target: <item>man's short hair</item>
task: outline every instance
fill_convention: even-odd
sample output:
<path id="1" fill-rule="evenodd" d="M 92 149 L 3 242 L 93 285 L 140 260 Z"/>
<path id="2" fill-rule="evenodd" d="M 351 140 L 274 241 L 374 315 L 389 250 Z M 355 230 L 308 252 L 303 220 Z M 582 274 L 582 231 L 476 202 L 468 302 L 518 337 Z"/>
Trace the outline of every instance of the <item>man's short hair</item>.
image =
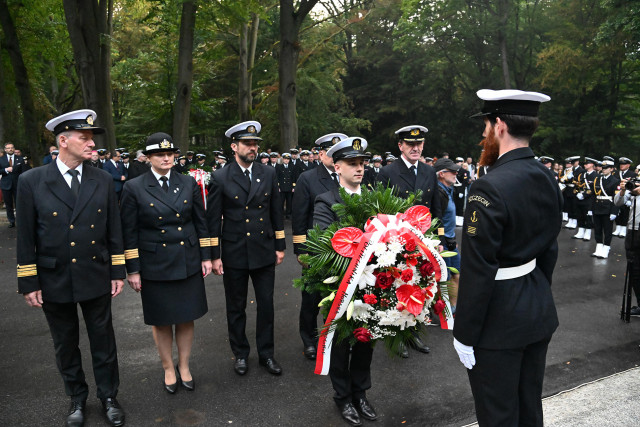
<path id="1" fill-rule="evenodd" d="M 121 155 L 119 151 L 114 150 L 111 152 L 111 156 L 112 158 L 115 157 L 120 157 Z"/>
<path id="2" fill-rule="evenodd" d="M 501 114 L 497 116 L 493 115 L 488 117 L 493 126 L 496 122 L 496 117 L 500 117 L 501 120 L 504 121 L 507 126 L 508 133 L 514 138 L 530 140 L 539 125 L 539 117 L 530 116 L 514 115 Z"/>
<path id="3" fill-rule="evenodd" d="M 145 156 L 145 154 L 144 154 L 142 149 L 138 150 L 137 149 L 136 155 L 136 159 L 138 159 L 143 156 Z"/>

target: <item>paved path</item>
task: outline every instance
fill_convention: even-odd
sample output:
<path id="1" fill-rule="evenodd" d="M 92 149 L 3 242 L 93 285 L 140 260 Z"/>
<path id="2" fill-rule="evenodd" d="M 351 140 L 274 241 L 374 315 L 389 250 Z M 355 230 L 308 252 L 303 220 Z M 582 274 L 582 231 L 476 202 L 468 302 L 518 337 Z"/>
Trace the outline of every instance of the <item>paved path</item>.
<path id="1" fill-rule="evenodd" d="M 209 312 L 196 322 L 196 335 L 191 368 L 198 387 L 194 393 L 180 392 L 172 397 L 161 389 L 162 373 L 149 327 L 143 324 L 140 297 L 129 288 L 113 301 L 114 325 L 118 342 L 121 383 L 118 398 L 126 410 L 128 426 L 345 426 L 333 403 L 329 378 L 313 375 L 313 363 L 304 359 L 297 329 L 300 293 L 291 286 L 291 280 L 301 273 L 292 252 L 290 225 L 286 223 L 288 246 L 285 262 L 276 269 L 276 358 L 284 368 L 283 376 L 273 377 L 258 365 L 255 350 L 249 357 L 249 373 L 242 378 L 234 374 L 227 337 L 222 280 L 216 276 L 206 279 Z M 544 393 L 548 396 L 626 370 L 624 374 L 544 401 L 549 425 L 633 425 L 628 418 L 638 419 L 638 370 L 627 371 L 640 365 L 640 319 L 633 318 L 630 324 L 622 323 L 619 318 L 625 263 L 622 240 L 615 238 L 609 260 L 599 260 L 589 257 L 596 244 L 569 239 L 574 232 L 563 230 L 559 236 L 560 256 L 554 276 L 553 288 L 560 319 L 560 326 L 549 347 Z M 29 308 L 16 293 L 15 258 L 16 231 L 0 224 L 0 322 L 1 327 L 0 366 L 3 381 L 0 391 L 0 426 L 61 426 L 69 403 L 55 367 L 54 352 L 45 319 L 40 310 Z M 451 333 L 431 326 L 426 340 L 433 350 L 429 355 L 412 352 L 408 360 L 390 358 L 382 347 L 376 348 L 373 363 L 373 386 L 368 395 L 380 415 L 379 426 L 460 426 L 475 422 L 473 404 L 466 374 L 453 349 Z M 87 371 L 91 391 L 87 426 L 107 426 L 100 413 L 89 367 Z M 255 342 L 255 304 L 250 290 L 247 331 L 251 344 Z M 85 368 L 90 366 L 87 339 L 83 332 L 81 343 Z M 590 410 L 581 410 L 574 400 Z"/>

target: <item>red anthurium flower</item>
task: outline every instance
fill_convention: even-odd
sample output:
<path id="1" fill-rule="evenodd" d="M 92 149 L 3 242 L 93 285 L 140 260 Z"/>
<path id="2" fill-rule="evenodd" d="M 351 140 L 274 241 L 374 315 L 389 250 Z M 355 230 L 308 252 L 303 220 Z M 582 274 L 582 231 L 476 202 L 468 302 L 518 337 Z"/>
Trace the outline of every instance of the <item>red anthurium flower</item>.
<path id="1" fill-rule="evenodd" d="M 404 214 L 404 220 L 408 221 L 412 225 L 420 229 L 424 233 L 430 228 L 431 224 L 431 214 L 429 208 L 425 206 L 420 205 L 416 205 L 408 209 Z"/>
<path id="2" fill-rule="evenodd" d="M 352 258 L 355 254 L 359 243 L 359 239 L 363 236 L 363 231 L 355 227 L 347 227 L 336 231 L 332 239 L 331 240 L 333 249 L 339 254 L 345 257 Z"/>
<path id="3" fill-rule="evenodd" d="M 420 314 L 424 306 L 425 300 L 425 296 L 422 290 L 419 286 L 411 285 L 402 285 L 396 289 L 396 297 L 398 298 L 399 304 L 401 303 L 405 306 L 406 310 L 416 316 Z"/>

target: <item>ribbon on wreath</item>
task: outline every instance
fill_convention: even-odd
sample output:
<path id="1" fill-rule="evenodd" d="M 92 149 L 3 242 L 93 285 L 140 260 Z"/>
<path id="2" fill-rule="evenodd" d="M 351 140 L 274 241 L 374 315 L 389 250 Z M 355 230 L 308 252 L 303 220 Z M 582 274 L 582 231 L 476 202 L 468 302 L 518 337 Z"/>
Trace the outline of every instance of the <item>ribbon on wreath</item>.
<path id="1" fill-rule="evenodd" d="M 435 249 L 430 248 L 422 232 L 417 229 L 397 215 L 378 214 L 375 218 L 369 220 L 365 227 L 365 233 L 361 236 L 356 250 L 340 284 L 335 296 L 330 310 L 320 335 L 318 346 L 318 352 L 316 361 L 315 374 L 322 375 L 327 375 L 329 371 L 331 350 L 334 338 L 336 326 L 335 322 L 345 314 L 364 270 L 367 265 L 377 243 L 388 240 L 391 236 L 409 233 L 417 238 L 417 245 L 423 253 L 434 265 L 439 267 L 441 277 L 436 277 L 437 281 L 446 280 L 448 271 L 446 265 Z M 451 309 L 447 294 L 440 289 L 447 308 L 441 312 L 441 323 L 443 329 L 452 329 L 453 321 L 451 314 Z M 445 311 L 449 314 L 444 315 L 445 321 L 442 321 Z"/>
<path id="2" fill-rule="evenodd" d="M 189 169 L 189 175 L 193 177 L 200 188 L 201 192 L 201 196 L 203 200 L 203 204 L 205 211 L 207 208 L 207 192 L 205 178 L 205 174 L 209 173 L 205 171 L 200 169 Z"/>

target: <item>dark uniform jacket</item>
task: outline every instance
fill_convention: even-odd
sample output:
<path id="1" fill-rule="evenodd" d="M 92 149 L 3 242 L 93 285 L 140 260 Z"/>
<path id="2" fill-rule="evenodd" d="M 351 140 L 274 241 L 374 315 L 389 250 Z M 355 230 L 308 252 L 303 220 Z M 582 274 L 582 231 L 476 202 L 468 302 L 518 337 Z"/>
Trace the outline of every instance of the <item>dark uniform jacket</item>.
<path id="1" fill-rule="evenodd" d="M 398 197 L 407 198 L 410 194 L 422 189 L 422 194 L 421 199 L 416 199 L 413 204 L 420 205 L 424 205 L 430 208 L 433 217 L 441 217 L 440 199 L 436 196 L 438 184 L 435 169 L 421 162 L 417 162 L 418 169 L 417 176 L 406 165 L 402 159 L 398 160 L 382 168 L 376 180 L 381 182 L 387 187 L 394 187 L 394 192 Z"/>
<path id="2" fill-rule="evenodd" d="M 376 168 L 372 166 L 370 167 L 365 169 L 363 180 L 363 184 L 370 187 L 375 187 L 377 178 L 382 168 L 382 167 L 376 169 Z"/>
<path id="3" fill-rule="evenodd" d="M 86 165 L 102 169 L 103 165 L 101 161 L 100 163 L 100 160 L 96 160 L 95 162 L 91 160 L 90 160 L 83 163 L 86 164 Z"/>
<path id="4" fill-rule="evenodd" d="M 7 173 L 5 169 L 10 167 L 9 162 L 8 155 L 6 154 L 0 157 L 0 174 L 2 177 L 0 180 L 0 188 L 3 190 L 16 190 L 18 183 L 18 179 L 21 173 L 29 169 L 28 165 L 26 165 L 22 156 L 13 155 L 13 164 L 12 171 Z"/>
<path id="5" fill-rule="evenodd" d="M 594 197 L 592 211 L 594 215 L 610 215 L 612 214 L 617 215 L 620 208 L 614 205 L 613 200 L 618 189 L 620 182 L 618 178 L 612 174 L 605 178 L 602 174 L 596 177 L 593 183 L 593 195 Z"/>
<path id="6" fill-rule="evenodd" d="M 280 191 L 285 192 L 291 192 L 296 185 L 297 173 L 296 167 L 290 163 L 289 163 L 286 168 L 284 164 L 280 164 L 276 166 L 276 171 L 278 183 Z"/>
<path id="7" fill-rule="evenodd" d="M 255 163 L 252 167 L 252 182 L 250 188 L 246 178 L 238 164 L 234 162 L 212 174 L 208 205 L 206 213 L 212 248 L 212 260 L 221 258 L 224 266 L 239 269 L 256 269 L 276 263 L 276 251 L 285 251 L 284 225 L 281 199 L 279 193 L 275 168 Z"/>
<path id="8" fill-rule="evenodd" d="M 111 292 L 111 280 L 125 278 L 125 264 L 119 211 L 112 180 L 109 174 L 97 168 L 83 166 L 80 188 L 77 201 L 54 161 L 48 165 L 30 170 L 21 175 L 17 198 L 17 209 L 21 219 L 17 222 L 18 232 L 17 255 L 19 292 L 23 294 L 41 290 L 44 301 L 59 303 L 76 302 L 93 299 Z"/>
<path id="9" fill-rule="evenodd" d="M 535 160 L 533 151 L 527 147 L 512 150 L 501 156 L 486 175 L 474 182 L 468 197 L 462 234 L 461 255 L 461 274 L 453 336 L 463 344 L 488 349 L 505 349 L 521 347 L 551 337 L 559 323 L 551 291 L 552 276 L 558 253 L 557 236 L 560 230 L 562 217 L 562 196 L 554 177 L 548 169 Z M 520 266 L 534 259 L 537 265 L 531 273 L 513 279 L 495 280 L 498 268 Z"/>
<path id="10" fill-rule="evenodd" d="M 579 206 L 591 208 L 593 201 L 593 184 L 598 174 L 595 170 L 590 172 L 583 170 L 574 181 L 576 194 L 581 193 L 583 198 L 583 199 L 577 201 Z"/>
<path id="11" fill-rule="evenodd" d="M 132 160 L 128 169 L 128 174 L 127 179 L 131 180 L 149 171 L 150 169 L 150 165 L 144 162 L 140 162 L 136 160 Z"/>
<path id="12" fill-rule="evenodd" d="M 618 172 L 615 176 L 621 180 L 624 179 L 628 179 L 636 177 L 638 175 L 630 168 L 624 171 L 618 171 Z"/>
<path id="13" fill-rule="evenodd" d="M 307 231 L 313 227 L 314 203 L 317 196 L 331 190 L 335 189 L 339 186 L 331 177 L 326 168 L 323 164 L 321 167 L 314 168 L 303 173 L 299 177 L 296 184 L 296 190 L 293 195 L 292 208 L 292 227 L 294 247 L 294 253 L 298 255 L 305 253 L 304 246 L 306 239 Z"/>
<path id="14" fill-rule="evenodd" d="M 116 192 L 121 192 L 123 187 L 124 183 L 121 178 L 123 176 L 127 177 L 127 170 L 124 166 L 122 162 L 117 162 L 114 166 L 114 162 L 110 160 L 106 160 L 103 166 L 103 170 L 107 172 L 111 175 L 114 182 L 114 188 Z"/>
<path id="15" fill-rule="evenodd" d="M 299 171 L 299 175 L 308 170 L 311 169 L 315 168 L 317 166 L 314 162 L 310 161 L 309 160 L 305 166 L 305 163 L 301 160 L 299 160 L 296 165 L 298 167 Z"/>
<path id="16" fill-rule="evenodd" d="M 315 200 L 313 214 L 313 224 L 318 225 L 321 229 L 325 229 L 338 220 L 336 213 L 330 208 L 334 205 L 344 203 L 339 192 L 339 188 L 335 188 L 318 196 Z"/>
<path id="17" fill-rule="evenodd" d="M 184 279 L 201 271 L 201 261 L 211 259 L 210 243 L 201 191 L 193 178 L 172 171 L 170 175 L 168 193 L 162 189 L 152 172 L 148 170 L 145 174 L 127 182 L 124 187 L 121 200 L 121 214 L 123 229 L 126 265 L 128 273 L 140 272 L 142 279 L 158 281 Z"/>

